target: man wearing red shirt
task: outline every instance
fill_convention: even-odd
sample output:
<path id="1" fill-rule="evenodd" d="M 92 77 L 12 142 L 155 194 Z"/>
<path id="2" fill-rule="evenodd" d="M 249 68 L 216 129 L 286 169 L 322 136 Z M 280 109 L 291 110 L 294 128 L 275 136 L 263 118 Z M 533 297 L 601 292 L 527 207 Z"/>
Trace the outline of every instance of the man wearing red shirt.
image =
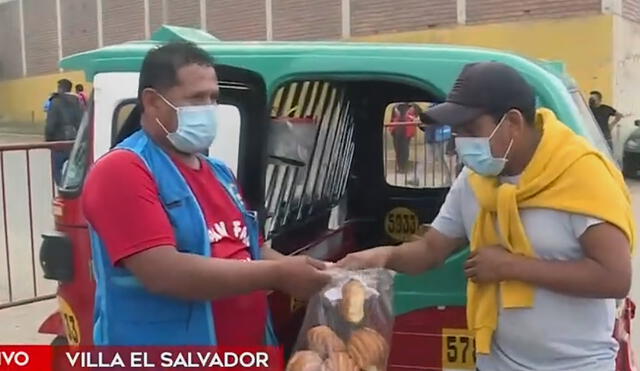
<path id="1" fill-rule="evenodd" d="M 396 153 L 397 172 L 401 173 L 407 173 L 409 169 L 410 142 L 416 134 L 416 123 L 421 112 L 420 107 L 414 103 L 398 103 L 393 109 L 391 121 L 390 132 L 393 137 L 394 148 Z"/>
<path id="2" fill-rule="evenodd" d="M 97 269 L 97 297 L 96 344 L 163 344 L 160 327 L 142 327 L 135 339 L 120 335 L 120 329 L 131 325 L 121 312 L 122 304 L 110 305 L 109 300 L 125 302 L 140 295 L 141 304 L 134 307 L 151 319 L 158 313 L 158 322 L 171 315 L 160 314 L 169 308 L 192 310 L 191 303 L 211 303 L 214 333 L 211 341 L 203 340 L 196 335 L 186 332 L 183 340 L 168 338 L 163 342 L 181 341 L 222 345 L 263 345 L 268 311 L 266 291 L 279 290 L 296 297 L 307 298 L 327 283 L 329 278 L 322 270 L 324 264 L 304 257 L 285 257 L 265 246 L 261 250 L 262 259 L 252 257 L 250 229 L 247 224 L 246 211 L 233 183 L 230 187 L 217 176 L 216 165 L 198 153 L 210 148 L 217 128 L 216 101 L 219 93 L 217 77 L 209 55 L 192 44 L 173 43 L 151 51 L 144 60 L 140 76 L 139 95 L 142 111 L 141 130 L 125 140 L 122 148 L 117 148 L 96 162 L 86 180 L 83 196 L 83 209 L 92 230 L 94 258 L 105 255 L 110 264 Z M 191 228 L 192 222 L 173 218 L 172 210 L 189 202 L 167 202 L 166 190 L 173 181 L 164 171 L 153 170 L 158 158 L 167 158 L 168 165 L 177 170 L 172 177 L 181 177 L 187 185 L 201 213 L 184 214 L 203 221 L 203 234 L 210 245 L 210 255 L 198 253 L 186 242 L 184 228 Z M 122 281 L 121 277 L 141 283 L 143 290 L 132 291 L 117 285 L 109 286 L 110 282 Z M 196 324 L 191 316 L 176 325 L 177 329 L 206 326 L 208 319 Z M 158 151 L 152 161 L 148 151 Z M 148 322 L 148 318 L 142 318 L 137 322 Z M 164 305 L 165 297 L 172 299 Z M 136 153 L 136 148 L 147 148 Z"/>

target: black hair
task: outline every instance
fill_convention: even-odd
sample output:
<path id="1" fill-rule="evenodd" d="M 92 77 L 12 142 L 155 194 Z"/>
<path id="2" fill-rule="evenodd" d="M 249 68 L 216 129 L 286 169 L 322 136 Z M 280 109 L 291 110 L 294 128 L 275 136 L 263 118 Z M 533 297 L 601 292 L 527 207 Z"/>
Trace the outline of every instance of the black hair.
<path id="1" fill-rule="evenodd" d="M 75 87 L 76 91 L 81 92 L 85 91 L 84 90 L 84 86 L 81 84 L 77 84 Z"/>
<path id="2" fill-rule="evenodd" d="M 590 95 L 595 95 L 600 99 L 604 98 L 603 97 L 602 93 L 599 91 L 595 90 L 590 92 Z"/>
<path id="3" fill-rule="evenodd" d="M 160 92 L 166 91 L 178 84 L 178 72 L 180 68 L 193 64 L 204 66 L 214 66 L 213 58 L 205 51 L 192 43 L 186 42 L 171 42 L 148 52 L 143 61 L 139 78 L 138 99 L 141 100 L 144 89 L 148 88 L 152 88 Z"/>
<path id="4" fill-rule="evenodd" d="M 394 107 L 400 117 L 404 117 L 405 115 L 411 107 L 408 103 L 399 103 Z"/>
<path id="5" fill-rule="evenodd" d="M 398 114 L 397 118 L 403 120 L 405 120 L 406 116 L 410 109 L 413 109 L 417 115 L 423 114 L 422 113 L 422 109 L 415 103 L 411 103 L 403 102 L 401 103 L 397 103 L 394 107 L 394 114 Z"/>
<path id="6" fill-rule="evenodd" d="M 62 79 L 57 82 L 59 88 L 64 92 L 71 92 L 73 85 L 71 81 L 67 79 Z"/>

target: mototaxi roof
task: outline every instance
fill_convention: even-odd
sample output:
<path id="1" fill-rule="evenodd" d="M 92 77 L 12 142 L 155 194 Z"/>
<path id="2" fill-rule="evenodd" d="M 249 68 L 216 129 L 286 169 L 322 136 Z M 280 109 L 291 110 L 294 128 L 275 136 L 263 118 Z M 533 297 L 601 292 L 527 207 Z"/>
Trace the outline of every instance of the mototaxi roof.
<path id="1" fill-rule="evenodd" d="M 447 45 L 343 42 L 313 42 L 221 41 L 202 30 L 173 26 L 161 26 L 149 40 L 128 42 L 101 48 L 69 56 L 61 60 L 60 67 L 69 70 L 84 70 L 87 81 L 92 81 L 96 74 L 107 72 L 138 72 L 148 51 L 170 41 L 182 41 L 193 42 L 210 54 L 216 63 L 250 70 L 260 75 L 266 84 L 268 97 L 272 97 L 280 85 L 294 79 L 328 77 L 346 80 L 370 79 L 391 80 L 421 87 L 443 100 L 465 63 L 481 61 L 496 61 L 505 63 L 517 69 L 536 90 L 540 104 L 554 110 L 559 118 L 579 134 L 587 134 L 577 119 L 580 115 L 574 104 L 561 104 L 573 101 L 569 93 L 576 89 L 574 81 L 564 72 L 562 63 L 547 61 L 537 61 L 507 52 L 481 48 Z"/>

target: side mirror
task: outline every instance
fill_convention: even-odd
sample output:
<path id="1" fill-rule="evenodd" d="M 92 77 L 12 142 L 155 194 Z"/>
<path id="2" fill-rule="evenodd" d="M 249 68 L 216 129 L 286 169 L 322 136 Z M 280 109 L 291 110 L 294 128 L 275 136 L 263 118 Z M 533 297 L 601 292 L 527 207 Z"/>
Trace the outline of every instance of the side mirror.
<path id="1" fill-rule="evenodd" d="M 634 123 L 635 126 L 640 127 L 640 120 L 635 120 Z"/>

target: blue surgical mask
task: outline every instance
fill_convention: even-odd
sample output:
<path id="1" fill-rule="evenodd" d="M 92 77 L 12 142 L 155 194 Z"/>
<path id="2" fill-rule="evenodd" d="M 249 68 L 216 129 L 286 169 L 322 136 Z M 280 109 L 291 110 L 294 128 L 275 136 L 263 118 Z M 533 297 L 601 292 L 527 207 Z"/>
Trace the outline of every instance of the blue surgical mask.
<path id="1" fill-rule="evenodd" d="M 499 123 L 489 137 L 456 137 L 455 140 L 456 151 L 464 165 L 468 167 L 475 172 L 484 176 L 497 176 L 502 172 L 506 164 L 508 155 L 513 143 L 512 139 L 503 157 L 499 158 L 494 157 L 492 153 L 490 143 L 491 139 L 495 133 L 502 124 L 506 116 L 503 116 Z"/>
<path id="2" fill-rule="evenodd" d="M 176 110 L 177 116 L 177 130 L 170 133 L 157 117 L 156 121 L 163 129 L 167 134 L 167 138 L 174 148 L 183 153 L 193 154 L 206 151 L 212 145 L 217 133 L 218 123 L 217 106 L 212 104 L 207 105 L 185 106 L 177 107 L 160 94 L 158 95 L 171 107 Z"/>

